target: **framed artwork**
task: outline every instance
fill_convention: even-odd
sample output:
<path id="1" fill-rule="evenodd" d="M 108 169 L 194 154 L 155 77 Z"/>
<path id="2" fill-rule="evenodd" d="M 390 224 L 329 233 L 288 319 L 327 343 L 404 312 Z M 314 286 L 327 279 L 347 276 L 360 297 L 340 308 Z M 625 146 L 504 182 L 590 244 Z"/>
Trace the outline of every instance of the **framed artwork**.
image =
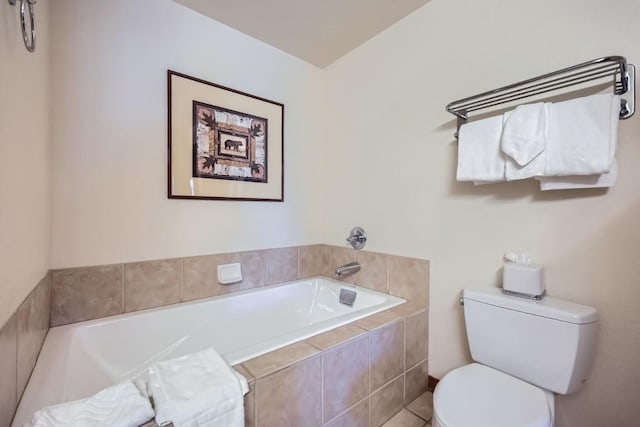
<path id="1" fill-rule="evenodd" d="M 255 201 L 284 201 L 284 150 L 283 143 L 284 105 L 279 103 L 169 70 L 168 75 L 168 197 L 180 199 L 201 199 Z"/>

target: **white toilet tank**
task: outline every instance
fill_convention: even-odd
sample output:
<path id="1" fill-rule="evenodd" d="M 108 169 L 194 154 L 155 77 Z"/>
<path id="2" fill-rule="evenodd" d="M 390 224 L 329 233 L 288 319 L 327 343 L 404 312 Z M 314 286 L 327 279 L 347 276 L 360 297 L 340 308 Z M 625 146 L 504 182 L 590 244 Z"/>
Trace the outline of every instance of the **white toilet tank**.
<path id="1" fill-rule="evenodd" d="M 476 361 L 548 390 L 561 394 L 573 393 L 585 382 L 593 361 L 596 337 L 598 314 L 594 308 L 547 297 L 540 301 L 505 295 L 498 288 L 488 288 L 483 290 L 465 290 L 463 294 L 466 329 L 472 358 Z"/>

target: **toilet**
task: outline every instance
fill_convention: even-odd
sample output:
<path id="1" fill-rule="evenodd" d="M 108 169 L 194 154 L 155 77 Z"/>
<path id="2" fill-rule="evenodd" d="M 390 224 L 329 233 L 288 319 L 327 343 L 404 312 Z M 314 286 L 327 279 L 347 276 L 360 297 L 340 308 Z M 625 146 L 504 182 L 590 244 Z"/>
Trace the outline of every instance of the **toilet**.
<path id="1" fill-rule="evenodd" d="M 464 290 L 462 299 L 469 347 L 474 363 L 452 370 L 442 378 L 435 390 L 433 399 L 434 411 L 432 427 L 553 427 L 555 414 L 554 393 L 567 394 L 575 392 L 585 382 L 591 367 L 595 348 L 598 314 L 594 308 L 549 297 L 537 300 L 504 294 L 501 289 L 490 288 L 481 290 Z"/>

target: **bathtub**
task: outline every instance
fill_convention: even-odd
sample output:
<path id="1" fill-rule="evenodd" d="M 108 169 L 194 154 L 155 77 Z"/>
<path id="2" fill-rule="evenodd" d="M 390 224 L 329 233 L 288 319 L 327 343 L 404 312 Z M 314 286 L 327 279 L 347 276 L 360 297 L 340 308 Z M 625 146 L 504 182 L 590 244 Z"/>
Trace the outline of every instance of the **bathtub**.
<path id="1" fill-rule="evenodd" d="M 316 277 L 297 281 L 195 301 L 52 328 L 47 335 L 35 368 L 23 396 L 12 425 L 21 426 L 30 419 L 34 411 L 45 406 L 86 397 L 102 389 L 125 379 L 132 379 L 142 374 L 151 363 L 214 347 L 231 366 L 260 355 L 403 303 L 403 299 L 322 277 Z M 351 307 L 339 303 L 338 296 L 342 287 L 357 291 L 356 303 Z"/>

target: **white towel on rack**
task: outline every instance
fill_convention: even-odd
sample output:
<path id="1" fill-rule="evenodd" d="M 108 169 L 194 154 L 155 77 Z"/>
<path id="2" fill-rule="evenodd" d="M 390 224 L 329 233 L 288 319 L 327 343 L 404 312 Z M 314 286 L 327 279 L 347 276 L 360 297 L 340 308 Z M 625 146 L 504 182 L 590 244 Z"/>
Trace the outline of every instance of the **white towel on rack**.
<path id="1" fill-rule="evenodd" d="M 547 105 L 542 102 L 532 104 L 521 105 L 508 114 L 504 114 L 504 119 L 503 130 L 501 140 L 501 150 L 514 161 L 518 166 L 522 167 L 528 164 L 545 150 L 546 144 L 546 126 L 548 110 Z"/>
<path id="2" fill-rule="evenodd" d="M 497 116 L 464 124 L 460 127 L 458 139 L 458 163 L 456 176 L 458 181 L 505 181 L 505 158 L 500 149 L 500 140 L 502 132 L 502 116 Z"/>
<path id="3" fill-rule="evenodd" d="M 615 155 L 620 106 L 620 96 L 611 94 L 599 94 L 551 104 L 549 111 L 548 124 L 548 135 L 546 153 L 546 165 L 543 176 L 594 175 L 608 173 Z"/>
<path id="4" fill-rule="evenodd" d="M 535 177 L 540 183 L 540 191 L 572 189 L 599 188 L 606 188 L 614 186 L 617 180 L 618 170 L 615 158 L 608 173 L 596 175 L 584 175 L 545 177 Z"/>
<path id="5" fill-rule="evenodd" d="M 505 176 L 508 181 L 525 179 L 543 175 L 545 174 L 546 162 L 546 135 L 548 131 L 548 122 L 547 118 L 549 114 L 550 107 L 550 103 L 540 103 L 540 107 L 542 111 L 541 115 L 544 117 L 542 127 L 540 131 L 543 135 L 537 137 L 545 143 L 541 151 L 536 155 L 527 163 L 523 165 L 518 164 L 516 160 L 510 156 L 506 156 L 505 169 Z M 503 121 L 505 125 L 511 121 L 512 115 L 516 113 L 517 109 L 512 112 L 506 112 L 503 116 Z M 503 135 L 501 146 L 505 140 Z"/>

